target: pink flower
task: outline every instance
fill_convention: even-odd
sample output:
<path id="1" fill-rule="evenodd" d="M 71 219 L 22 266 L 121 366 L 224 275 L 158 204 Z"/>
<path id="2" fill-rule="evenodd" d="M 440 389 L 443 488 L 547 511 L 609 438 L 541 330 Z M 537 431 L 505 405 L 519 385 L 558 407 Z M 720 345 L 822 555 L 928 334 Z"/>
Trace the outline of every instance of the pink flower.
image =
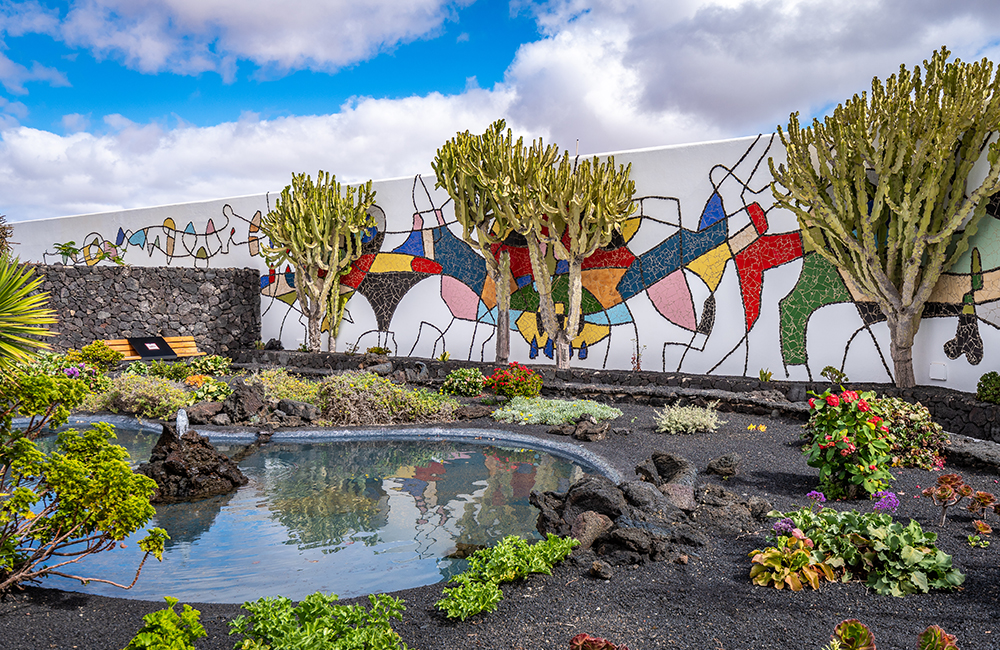
<path id="1" fill-rule="evenodd" d="M 833 407 L 839 406 L 840 401 L 837 395 L 830 395 L 825 398 L 826 403 L 830 406 Z"/>
<path id="2" fill-rule="evenodd" d="M 858 399 L 858 410 L 862 412 L 870 412 L 870 407 L 867 402 L 863 399 Z"/>
<path id="3" fill-rule="evenodd" d="M 847 390 L 842 392 L 840 397 L 844 403 L 848 404 L 858 400 L 859 398 L 858 394 L 854 391 Z"/>
<path id="4" fill-rule="evenodd" d="M 842 456 L 848 456 L 850 452 L 849 453 L 848 449 L 841 449 L 840 453 L 841 453 Z"/>

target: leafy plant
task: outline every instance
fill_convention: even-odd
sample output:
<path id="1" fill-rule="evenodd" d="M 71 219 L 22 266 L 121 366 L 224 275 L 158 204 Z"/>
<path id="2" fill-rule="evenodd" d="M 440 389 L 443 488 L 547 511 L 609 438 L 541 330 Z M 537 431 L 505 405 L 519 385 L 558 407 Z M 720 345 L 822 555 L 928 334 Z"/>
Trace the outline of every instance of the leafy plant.
<path id="1" fill-rule="evenodd" d="M 536 397 L 540 394 L 543 382 L 542 376 L 538 373 L 525 366 L 521 365 L 516 362 L 510 362 L 506 367 L 495 369 L 492 375 L 486 379 L 486 387 L 498 395 L 509 399 L 517 396 L 528 397 Z"/>
<path id="2" fill-rule="evenodd" d="M 101 372 L 107 372 L 118 365 L 124 357 L 124 354 L 111 348 L 103 341 L 97 340 L 84 347 L 80 350 L 82 360 L 87 364 L 96 368 Z"/>
<path id="3" fill-rule="evenodd" d="M 450 358 L 450 353 L 446 351 L 443 351 L 437 358 L 438 361 L 443 362 L 447 362 Z"/>
<path id="4" fill-rule="evenodd" d="M 81 251 L 81 249 L 77 247 L 75 241 L 71 240 L 64 243 L 54 243 L 54 250 L 65 259 L 76 261 L 76 257 Z"/>
<path id="5" fill-rule="evenodd" d="M 823 377 L 827 379 L 832 383 L 842 387 L 850 381 L 848 376 L 845 373 L 833 366 L 829 365 L 824 367 L 820 374 Z"/>
<path id="6" fill-rule="evenodd" d="M 391 354 L 391 350 L 389 348 L 380 346 L 373 346 L 366 349 L 366 354 L 371 354 L 376 355 L 383 356 Z"/>
<path id="7" fill-rule="evenodd" d="M 207 356 L 195 357 L 188 361 L 187 365 L 191 372 L 199 374 L 213 375 L 214 376 L 227 374 L 230 368 L 232 362 L 229 358 L 218 355 L 205 355 Z"/>
<path id="8" fill-rule="evenodd" d="M 186 604 L 179 616 L 174 610 L 174 606 L 178 603 L 178 599 L 173 597 L 164 597 L 169 607 L 143 616 L 144 625 L 124 650 L 195 650 L 194 641 L 208 635 L 199 620 L 201 612 Z"/>
<path id="9" fill-rule="evenodd" d="M 767 369 L 760 369 L 759 374 L 759 380 L 762 382 L 770 382 L 772 379 L 773 373 Z"/>
<path id="10" fill-rule="evenodd" d="M 931 499 L 933 503 L 941 508 L 940 526 L 944 526 L 949 508 L 958 504 L 965 498 L 973 495 L 973 489 L 965 483 L 959 474 L 951 473 L 938 476 L 935 486 L 925 488 L 922 492 L 923 496 Z"/>
<path id="11" fill-rule="evenodd" d="M 514 397 L 501 408 L 494 411 L 492 417 L 498 421 L 522 424 L 547 424 L 552 426 L 577 421 L 582 415 L 591 415 L 596 420 L 614 419 L 621 416 L 622 412 L 615 408 L 589 400 L 561 400 L 537 398 Z"/>
<path id="12" fill-rule="evenodd" d="M 7 222 L 6 215 L 0 215 L 0 257 L 10 256 L 11 250 L 11 244 L 16 243 L 10 241 L 10 237 L 13 236 L 13 226 Z"/>
<path id="13" fill-rule="evenodd" d="M 980 377 L 977 384 L 976 397 L 977 400 L 996 404 L 1000 404 L 1000 373 L 993 371 L 989 371 Z"/>
<path id="14" fill-rule="evenodd" d="M 969 546 L 974 548 L 977 547 L 982 548 L 986 548 L 990 545 L 990 541 L 982 538 L 978 535 L 969 535 L 967 539 Z"/>
<path id="15" fill-rule="evenodd" d="M 715 402 L 707 407 L 668 405 L 655 414 L 656 424 L 656 431 L 660 433 L 681 434 L 690 434 L 702 432 L 713 432 L 726 422 L 719 419 L 719 414 L 715 408 L 719 402 Z"/>
<path id="16" fill-rule="evenodd" d="M 40 277 L 33 277 L 33 271 L 27 267 L 22 267 L 18 260 L 4 255 L 0 258 L 0 372 L 11 369 L 15 363 L 29 360 L 37 351 L 50 348 L 40 338 L 55 334 L 44 326 L 56 323 L 55 313 L 47 307 L 48 293 L 38 292 L 42 281 Z"/>
<path id="17" fill-rule="evenodd" d="M 890 515 L 876 512 L 862 513 L 851 511 L 840 512 L 829 508 L 802 508 L 791 513 L 771 512 L 769 516 L 780 519 L 787 518 L 814 543 L 814 551 L 823 554 L 826 563 L 842 572 L 841 580 L 859 579 L 878 593 L 900 597 L 913 593 L 927 593 L 931 588 L 950 589 L 961 586 L 965 576 L 952 566 L 952 558 L 935 546 L 937 534 L 923 531 L 918 523 L 912 520 L 906 525 L 893 521 Z"/>
<path id="18" fill-rule="evenodd" d="M 925 469 L 939 469 L 944 463 L 944 451 L 949 442 L 948 436 L 939 424 L 934 422 L 928 409 L 920 404 L 912 404 L 902 399 L 893 397 L 872 398 L 869 403 L 872 412 L 882 420 L 877 425 L 886 427 L 887 439 L 889 441 L 892 466 L 919 467 Z"/>
<path id="19" fill-rule="evenodd" d="M 183 362 L 179 362 L 171 363 L 163 360 L 155 359 L 150 362 L 148 369 L 148 375 L 152 377 L 158 377 L 177 382 L 182 382 L 192 373 L 192 369 L 188 365 Z"/>
<path id="20" fill-rule="evenodd" d="M 513 535 L 505 537 L 492 547 L 477 551 L 469 557 L 469 566 L 467 570 L 452 577 L 449 581 L 459 586 L 443 589 L 444 597 L 436 604 L 437 608 L 445 612 L 448 617 L 463 620 L 482 611 L 493 611 L 502 597 L 498 584 L 520 579 L 532 573 L 551 574 L 551 567 L 569 555 L 579 542 L 572 538 L 561 538 L 549 533 L 546 539 L 529 546 L 523 539 Z"/>
<path id="21" fill-rule="evenodd" d="M 127 374 L 133 374 L 143 376 L 149 376 L 149 366 L 142 361 L 137 361 L 132 362 L 127 365 L 124 371 Z"/>
<path id="22" fill-rule="evenodd" d="M 201 402 L 224 401 L 234 391 L 223 381 L 204 375 L 191 375 L 184 380 L 186 384 L 194 389 L 190 396 L 190 403 L 193 404 Z"/>
<path id="23" fill-rule="evenodd" d="M 478 368 L 461 368 L 451 371 L 446 378 L 442 387 L 441 392 L 448 394 L 460 395 L 469 397 L 476 396 L 482 393 L 486 385 L 487 381 Z"/>
<path id="24" fill-rule="evenodd" d="M 230 635 L 241 634 L 246 638 L 235 647 L 246 650 L 312 650 L 322 648 L 326 650 L 406 650 L 406 646 L 391 627 L 391 619 L 401 619 L 405 607 L 402 600 L 384 594 L 368 595 L 371 610 L 362 605 L 342 605 L 334 604 L 338 599 L 337 595 L 318 592 L 306 596 L 296 607 L 287 597 L 267 597 L 251 602 L 245 602 L 241 607 L 249 612 L 249 616 L 239 615 L 229 623 Z"/>
<path id="25" fill-rule="evenodd" d="M 585 633 L 581 633 L 573 637 L 570 641 L 570 650 L 628 650 L 627 646 L 623 645 L 617 645 L 603 638 L 595 637 Z"/>
<path id="26" fill-rule="evenodd" d="M 824 554 L 814 549 L 814 543 L 797 528 L 792 528 L 787 535 L 778 535 L 777 545 L 763 550 L 755 550 L 750 553 L 752 564 L 750 575 L 752 582 L 761 586 L 773 585 L 779 590 L 787 587 L 793 591 L 800 591 L 805 583 L 818 590 L 821 579 L 835 581 L 835 574 L 832 566 L 827 563 Z"/>
<path id="27" fill-rule="evenodd" d="M 0 592 L 46 575 L 58 575 L 87 582 L 91 580 L 126 587 L 100 578 L 84 578 L 67 572 L 89 555 L 109 550 L 144 525 L 156 513 L 148 501 L 156 486 L 150 478 L 132 473 L 125 449 L 111 442 L 115 437 L 113 426 L 100 422 L 84 432 L 70 430 L 59 433 L 54 451 L 47 454 L 40 451 L 33 440 L 47 428 L 62 425 L 86 392 L 86 388 L 74 380 L 37 374 L 0 376 L 0 492 L 5 496 L 0 505 Z M 139 571 L 150 553 L 160 559 L 167 533 L 154 527 L 138 544 L 145 552 Z M 12 428 L 13 413 L 28 418 L 28 425 L 20 431 Z"/>
<path id="28" fill-rule="evenodd" d="M 828 391 L 809 399 L 810 419 L 807 426 L 809 442 L 803 450 L 808 459 L 807 464 L 820 470 L 820 488 L 827 496 L 857 498 L 860 492 L 870 495 L 885 488 L 894 477 L 888 471 L 890 445 L 887 438 L 888 429 L 872 411 L 868 401 L 874 398 L 874 392 L 857 393 L 847 390 L 838 395 Z"/>
<path id="29" fill-rule="evenodd" d="M 835 629 L 830 642 L 823 650 L 875 650 L 875 638 L 868 627 L 856 619 L 847 619 L 838 624 Z M 937 625 L 929 625 L 917 638 L 917 650 L 959 650 L 956 644 L 956 637 L 947 633 Z"/>

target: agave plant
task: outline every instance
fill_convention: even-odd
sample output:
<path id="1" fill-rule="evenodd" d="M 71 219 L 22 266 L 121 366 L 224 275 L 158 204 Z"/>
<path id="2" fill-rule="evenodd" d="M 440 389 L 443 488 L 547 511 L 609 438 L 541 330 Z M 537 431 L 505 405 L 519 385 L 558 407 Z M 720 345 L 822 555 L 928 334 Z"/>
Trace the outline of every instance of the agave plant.
<path id="1" fill-rule="evenodd" d="M 0 371 L 6 371 L 16 363 L 30 358 L 36 350 L 50 348 L 47 344 L 38 338 L 55 334 L 44 326 L 56 323 L 55 313 L 47 307 L 47 293 L 35 293 L 41 284 L 41 278 L 33 277 L 33 271 L 21 266 L 16 258 L 0 255 Z"/>

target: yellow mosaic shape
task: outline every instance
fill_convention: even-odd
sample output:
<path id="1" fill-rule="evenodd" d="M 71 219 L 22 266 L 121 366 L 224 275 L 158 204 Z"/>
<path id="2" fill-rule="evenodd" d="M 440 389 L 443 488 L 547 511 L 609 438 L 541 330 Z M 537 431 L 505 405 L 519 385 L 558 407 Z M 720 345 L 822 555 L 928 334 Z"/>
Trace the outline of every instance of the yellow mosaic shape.
<path id="1" fill-rule="evenodd" d="M 728 244 L 722 244 L 700 256 L 687 265 L 688 269 L 700 277 L 713 292 L 717 289 L 724 274 L 727 262 L 732 256 Z"/>

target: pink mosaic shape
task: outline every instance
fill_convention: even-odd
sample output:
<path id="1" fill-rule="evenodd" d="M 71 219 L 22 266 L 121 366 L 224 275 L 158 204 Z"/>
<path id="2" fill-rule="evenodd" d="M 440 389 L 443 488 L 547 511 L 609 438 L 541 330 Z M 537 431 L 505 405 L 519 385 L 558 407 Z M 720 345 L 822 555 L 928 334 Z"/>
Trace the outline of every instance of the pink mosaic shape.
<path id="1" fill-rule="evenodd" d="M 453 315 L 459 319 L 473 321 L 477 320 L 480 297 L 467 285 L 452 276 L 444 275 L 442 279 L 441 292 L 442 298 Z"/>
<path id="2" fill-rule="evenodd" d="M 658 312 L 671 322 L 692 332 L 696 330 L 697 324 L 693 301 L 683 270 L 677 270 L 667 276 L 647 289 L 648 296 Z"/>

